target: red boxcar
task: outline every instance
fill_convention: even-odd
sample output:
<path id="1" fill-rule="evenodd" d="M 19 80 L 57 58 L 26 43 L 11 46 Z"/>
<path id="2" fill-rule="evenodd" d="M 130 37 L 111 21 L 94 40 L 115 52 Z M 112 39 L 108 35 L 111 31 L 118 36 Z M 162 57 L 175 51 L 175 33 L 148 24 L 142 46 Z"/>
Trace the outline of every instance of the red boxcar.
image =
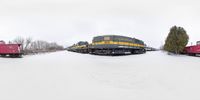
<path id="1" fill-rule="evenodd" d="M 19 44 L 5 44 L 5 42 L 1 41 L 0 42 L 0 56 L 6 57 L 4 56 L 17 57 L 21 57 L 22 55 L 20 48 L 21 45 Z"/>
<path id="2" fill-rule="evenodd" d="M 184 52 L 184 53 L 195 56 L 200 54 L 200 40 L 199 42 L 198 40 L 197 45 L 189 46 L 185 47 Z"/>

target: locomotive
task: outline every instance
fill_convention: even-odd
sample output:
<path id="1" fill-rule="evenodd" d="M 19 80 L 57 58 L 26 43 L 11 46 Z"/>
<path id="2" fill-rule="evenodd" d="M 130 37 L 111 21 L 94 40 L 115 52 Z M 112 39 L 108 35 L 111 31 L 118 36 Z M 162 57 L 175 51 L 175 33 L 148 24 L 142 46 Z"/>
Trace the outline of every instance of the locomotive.
<path id="1" fill-rule="evenodd" d="M 78 42 L 78 43 L 71 46 L 66 49 L 69 51 L 82 53 L 88 53 L 88 49 L 89 43 L 86 41 L 82 41 Z"/>
<path id="2" fill-rule="evenodd" d="M 102 36 L 98 36 L 94 37 L 91 44 L 86 43 L 82 43 L 80 46 L 80 43 L 74 45 L 68 48 L 69 51 L 72 51 L 76 52 L 85 53 L 101 55 L 116 55 L 133 54 L 141 54 L 146 52 L 145 47 L 145 45 L 143 41 L 138 39 L 124 36 L 114 35 L 104 35 Z"/>
<path id="3" fill-rule="evenodd" d="M 0 56 L 5 57 L 9 56 L 10 57 L 22 57 L 22 53 L 20 47 L 21 49 L 21 44 L 7 44 L 3 41 L 0 41 Z"/>

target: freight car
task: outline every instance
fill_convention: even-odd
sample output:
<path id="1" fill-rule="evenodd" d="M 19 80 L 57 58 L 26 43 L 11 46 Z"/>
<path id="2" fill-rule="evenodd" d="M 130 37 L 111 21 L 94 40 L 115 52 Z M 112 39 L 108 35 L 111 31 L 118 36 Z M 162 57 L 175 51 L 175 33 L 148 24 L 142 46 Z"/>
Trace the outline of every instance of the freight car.
<path id="1" fill-rule="evenodd" d="M 22 44 L 7 44 L 3 41 L 0 41 L 0 56 L 5 57 L 9 56 L 10 57 L 22 57 L 22 54 L 20 49 L 21 45 Z"/>
<path id="2" fill-rule="evenodd" d="M 146 52 L 145 47 L 145 45 L 143 41 L 138 39 L 124 36 L 114 35 L 103 35 L 105 36 L 100 36 L 94 37 L 92 43 L 89 47 L 89 53 L 93 54 L 108 55 L 115 55 L 132 54 L 141 54 Z"/>
<path id="3" fill-rule="evenodd" d="M 78 43 L 73 45 L 73 46 L 68 47 L 68 51 L 78 52 L 81 53 L 85 53 L 101 55 L 116 55 L 133 54 L 141 54 L 146 52 L 145 45 L 143 41 L 138 39 L 124 36 L 114 35 L 103 35 L 105 36 L 100 36 L 94 37 L 91 44 L 90 44 L 87 42 L 82 42 L 82 41 Z"/>
<path id="4" fill-rule="evenodd" d="M 189 55 L 194 56 L 200 55 L 200 41 L 197 41 L 196 45 L 190 46 L 185 47 L 184 52 L 184 53 Z"/>

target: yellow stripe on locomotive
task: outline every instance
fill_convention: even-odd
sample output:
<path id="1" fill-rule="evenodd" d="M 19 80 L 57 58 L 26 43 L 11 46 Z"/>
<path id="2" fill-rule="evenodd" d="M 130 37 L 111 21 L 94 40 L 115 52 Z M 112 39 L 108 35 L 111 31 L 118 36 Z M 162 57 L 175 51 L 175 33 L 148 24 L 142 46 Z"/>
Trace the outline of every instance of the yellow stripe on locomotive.
<path id="1" fill-rule="evenodd" d="M 91 43 L 93 44 L 91 45 L 109 45 L 107 44 L 111 45 L 113 44 L 116 45 L 122 45 L 127 46 L 140 47 L 144 47 L 144 45 L 133 43 L 127 42 L 123 42 L 109 41 L 102 41 L 98 42 Z"/>

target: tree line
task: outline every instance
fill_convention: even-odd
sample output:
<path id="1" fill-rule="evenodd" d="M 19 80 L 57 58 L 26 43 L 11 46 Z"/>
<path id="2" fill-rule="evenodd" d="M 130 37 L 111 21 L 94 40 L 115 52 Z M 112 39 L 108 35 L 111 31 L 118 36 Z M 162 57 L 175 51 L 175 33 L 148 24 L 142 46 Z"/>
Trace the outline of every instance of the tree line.
<path id="1" fill-rule="evenodd" d="M 34 40 L 31 38 L 30 37 L 26 38 L 20 37 L 18 37 L 13 40 L 8 42 L 10 43 L 21 44 L 21 50 L 25 55 L 30 54 L 44 53 L 47 52 L 53 52 L 61 50 L 64 50 L 64 47 L 60 45 L 59 45 L 55 42 L 49 42 L 42 40 Z"/>

